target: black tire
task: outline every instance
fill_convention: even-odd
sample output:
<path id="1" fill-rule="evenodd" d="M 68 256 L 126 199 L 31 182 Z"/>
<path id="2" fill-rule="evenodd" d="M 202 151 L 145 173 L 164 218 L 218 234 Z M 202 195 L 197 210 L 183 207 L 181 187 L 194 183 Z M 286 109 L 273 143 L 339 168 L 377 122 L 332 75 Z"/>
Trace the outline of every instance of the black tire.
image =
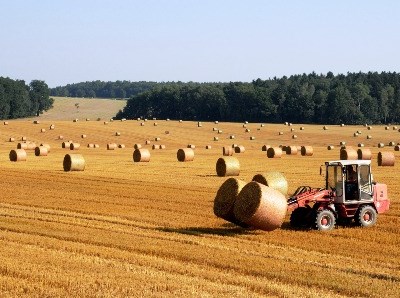
<path id="1" fill-rule="evenodd" d="M 303 228 L 307 227 L 309 222 L 308 218 L 309 212 L 310 214 L 311 208 L 309 207 L 299 207 L 292 211 L 290 218 L 290 223 L 291 227 L 296 228 Z"/>
<path id="2" fill-rule="evenodd" d="M 355 221 L 359 226 L 364 227 L 369 227 L 374 226 L 377 220 L 377 213 L 375 209 L 371 206 L 369 205 L 363 205 L 365 206 L 360 206 L 358 211 L 357 212 L 355 217 Z"/>
<path id="3" fill-rule="evenodd" d="M 317 230 L 324 231 L 328 231 L 334 229 L 336 222 L 335 214 L 330 210 L 328 209 L 325 209 L 317 211 L 315 219 L 315 227 Z"/>

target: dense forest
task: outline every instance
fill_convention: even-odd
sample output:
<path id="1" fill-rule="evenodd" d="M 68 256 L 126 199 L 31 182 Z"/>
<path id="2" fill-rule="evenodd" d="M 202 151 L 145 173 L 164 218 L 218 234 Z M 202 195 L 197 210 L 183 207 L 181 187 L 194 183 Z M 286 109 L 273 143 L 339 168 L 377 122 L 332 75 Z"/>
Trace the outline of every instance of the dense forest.
<path id="1" fill-rule="evenodd" d="M 44 111 L 46 111 L 52 107 L 53 103 L 53 99 L 49 98 L 50 91 L 47 85 L 44 81 L 34 80 L 27 86 L 23 80 L 13 80 L 9 78 L 0 77 L 0 119 L 12 119 L 33 116 L 39 116 Z"/>
<path id="2" fill-rule="evenodd" d="M 144 82 L 146 81 L 138 82 L 123 81 L 109 82 L 98 81 L 76 83 L 63 86 L 56 87 L 51 89 L 51 96 L 59 96 L 66 97 L 64 96 L 77 97 L 86 97 L 93 98 L 91 97 L 104 98 L 128 98 L 138 94 L 152 89 L 158 85 L 162 85 L 162 83 L 150 82 Z"/>
<path id="3" fill-rule="evenodd" d="M 301 123 L 353 124 L 370 123 L 400 123 L 400 74 L 387 72 L 352 73 L 335 75 L 330 72 L 325 75 L 313 73 L 265 80 L 257 79 L 250 83 L 237 82 L 223 83 L 185 83 L 170 83 L 156 86 L 152 89 L 133 96 L 129 99 L 124 110 L 118 113 L 117 118 L 153 117 L 192 120 L 248 121 L 257 122 L 278 122 L 287 121 Z"/>

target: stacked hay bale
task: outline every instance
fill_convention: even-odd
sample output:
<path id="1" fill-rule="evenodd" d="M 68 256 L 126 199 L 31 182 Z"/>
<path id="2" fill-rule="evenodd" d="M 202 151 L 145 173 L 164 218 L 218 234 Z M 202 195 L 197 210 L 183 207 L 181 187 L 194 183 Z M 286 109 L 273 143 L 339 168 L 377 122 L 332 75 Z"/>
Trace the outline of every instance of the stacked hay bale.
<path id="1" fill-rule="evenodd" d="M 271 172 L 266 172 L 261 174 L 257 174 L 253 177 L 252 181 L 259 183 L 272 188 L 278 191 L 284 195 L 285 197 L 288 193 L 288 183 L 286 178 L 281 172 L 273 171 L 269 171 Z"/>

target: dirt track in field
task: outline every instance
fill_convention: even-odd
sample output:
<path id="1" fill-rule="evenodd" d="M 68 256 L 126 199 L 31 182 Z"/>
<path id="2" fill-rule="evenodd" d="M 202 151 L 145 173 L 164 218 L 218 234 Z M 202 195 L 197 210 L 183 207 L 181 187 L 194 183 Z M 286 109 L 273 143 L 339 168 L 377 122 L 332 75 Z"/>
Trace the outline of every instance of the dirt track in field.
<path id="1" fill-rule="evenodd" d="M 393 147 L 377 148 L 379 142 L 399 141 L 400 132 L 375 125 L 371 131 L 361 126 L 330 126 L 326 131 L 319 125 L 304 125 L 305 131 L 299 131 L 300 125 L 293 125 L 294 131 L 282 124 L 248 124 L 249 133 L 238 123 L 203 123 L 203 127 L 198 127 L 196 122 L 149 120 L 142 127 L 138 121 L 114 121 L 105 126 L 102 121 L 72 121 L 73 115 L 69 121 L 43 120 L 37 126 L 30 121 L 9 121 L 9 126 L 0 126 L 0 181 L 2 193 L 0 200 L 0 292 L 7 296 L 136 296 L 157 297 L 174 296 L 195 297 L 202 296 L 251 297 L 264 296 L 293 297 L 335 297 L 344 296 L 399 297 L 400 291 L 400 185 L 398 160 L 395 167 L 377 167 L 376 156 L 379 151 L 393 151 Z M 282 229 L 269 232 L 242 229 L 215 217 L 212 210 L 215 193 L 225 179 L 216 176 L 215 163 L 222 153 L 222 146 L 234 143 L 245 146 L 245 153 L 236 154 L 241 164 L 241 180 L 250 181 L 255 174 L 271 170 L 283 171 L 289 182 L 291 194 L 299 185 L 325 186 L 318 167 L 325 161 L 339 159 L 338 143 L 343 140 L 354 146 L 361 142 L 373 151 L 374 180 L 388 184 L 391 207 L 389 212 L 380 216 L 374 228 L 339 227 L 329 233 L 290 229 L 287 216 Z M 7 154 L 18 144 L 8 142 L 9 136 L 18 139 L 23 136 L 37 143 L 49 143 L 52 148 L 48 157 L 36 157 L 30 151 L 26 162 L 11 163 Z M 86 158 L 85 172 L 64 172 L 62 166 L 63 157 L 70 150 L 62 149 L 58 135 L 81 144 L 79 152 Z M 284 156 L 280 159 L 268 159 L 260 147 L 264 145 L 314 145 L 314 157 Z M 132 163 L 133 144 L 147 141 L 167 145 L 165 150 L 151 150 L 151 162 L 147 163 Z M 194 162 L 178 163 L 175 152 L 189 144 L 196 145 Z M 106 150 L 106 143 L 126 144 L 124 149 Z M 100 149 L 86 149 L 87 143 L 99 143 Z M 360 137 L 352 137 L 356 130 L 362 130 Z M 326 150 L 326 145 L 336 145 L 333 151 Z M 224 133 L 217 134 L 212 127 L 220 128 Z M 293 132 L 299 137 L 295 141 L 291 137 Z M 365 138 L 367 134 L 374 136 L 370 141 Z M 48 129 L 53 122 L 56 130 Z M 212 145 L 212 149 L 206 150 L 205 145 Z M 212 141 L 217 135 L 220 141 Z M 228 139 L 233 133 L 235 140 Z"/>

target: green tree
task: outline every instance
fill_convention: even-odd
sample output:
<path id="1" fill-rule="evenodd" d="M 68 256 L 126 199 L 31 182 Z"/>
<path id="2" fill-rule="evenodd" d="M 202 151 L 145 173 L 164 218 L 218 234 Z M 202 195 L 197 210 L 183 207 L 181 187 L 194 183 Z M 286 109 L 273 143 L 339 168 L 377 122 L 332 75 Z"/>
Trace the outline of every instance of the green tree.
<path id="1" fill-rule="evenodd" d="M 38 80 L 34 80 L 30 83 L 29 88 L 29 96 L 31 103 L 31 111 L 37 115 L 38 116 L 45 111 L 49 110 L 53 105 L 53 99 L 49 98 L 50 91 L 47 84 L 43 81 Z"/>

